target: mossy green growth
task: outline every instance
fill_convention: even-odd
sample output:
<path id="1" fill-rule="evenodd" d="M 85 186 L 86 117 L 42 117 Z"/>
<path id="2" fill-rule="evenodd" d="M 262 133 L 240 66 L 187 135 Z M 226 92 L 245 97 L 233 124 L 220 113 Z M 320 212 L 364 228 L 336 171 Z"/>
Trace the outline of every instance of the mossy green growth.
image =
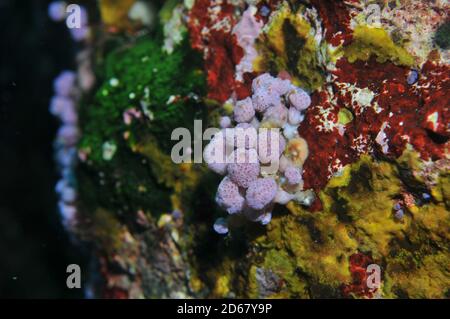
<path id="1" fill-rule="evenodd" d="M 98 248 L 106 251 L 106 253 L 112 254 L 117 252 L 122 246 L 122 242 L 120 236 L 121 231 L 124 227 L 121 225 L 119 220 L 112 214 L 108 211 L 102 208 L 97 208 L 93 213 L 91 217 L 92 218 L 91 222 L 92 228 L 90 234 L 93 238 L 93 242 L 95 243 Z"/>
<path id="2" fill-rule="evenodd" d="M 149 212 L 156 216 L 171 210 L 170 189 L 163 184 L 160 184 L 154 173 L 151 163 L 144 157 L 134 153 L 122 145 L 122 151 L 118 152 L 111 161 L 105 163 L 101 166 L 82 165 L 82 169 L 78 170 L 77 177 L 81 186 L 79 192 L 87 211 L 92 211 L 95 207 L 100 206 L 105 208 L 113 212 L 122 213 L 135 212 L 139 210 L 144 210 Z"/>
<path id="3" fill-rule="evenodd" d="M 341 124 L 345 125 L 349 123 L 353 120 L 353 114 L 346 108 L 342 108 L 339 110 L 338 117 L 338 122 Z"/>
<path id="4" fill-rule="evenodd" d="M 172 145 L 171 132 L 177 127 L 192 127 L 195 118 L 204 116 L 201 101 L 205 89 L 204 76 L 199 67 L 201 62 L 186 42 L 169 56 L 161 50 L 161 43 L 158 39 L 142 38 L 130 47 L 121 47 L 108 55 L 104 63 L 98 66 L 102 82 L 92 98 L 84 103 L 80 111 L 82 136 L 79 147 L 80 151 L 87 153 L 87 160 L 78 173 L 81 187 L 80 195 L 85 205 L 93 207 L 99 205 L 117 214 L 132 213 L 143 210 L 157 217 L 161 214 L 172 210 L 172 194 L 174 183 L 161 180 L 161 176 L 178 178 L 181 174 L 180 169 L 166 164 L 168 155 L 164 157 L 165 161 L 158 161 L 162 154 L 169 154 Z M 132 119 L 131 123 L 124 123 L 124 112 L 132 108 L 140 112 L 142 116 Z M 154 159 L 138 152 L 138 147 L 147 144 L 159 158 Z M 161 172 L 163 165 L 166 170 Z"/>
<path id="5" fill-rule="evenodd" d="M 353 34 L 353 40 L 351 44 L 343 49 L 344 51 L 344 56 L 352 63 L 358 60 L 367 61 L 372 55 L 376 57 L 377 62 L 382 63 L 390 61 L 397 65 L 412 66 L 414 62 L 413 57 L 403 48 L 395 43 L 384 29 L 371 27 L 364 25 L 359 25 L 355 27 Z"/>
<path id="6" fill-rule="evenodd" d="M 201 107 L 195 97 L 204 95 L 205 85 L 203 72 L 199 69 L 201 62 L 198 56 L 190 50 L 187 41 L 183 45 L 170 55 L 165 54 L 161 49 L 161 42 L 143 37 L 132 48 L 126 47 L 115 51 L 107 57 L 103 74 L 103 82 L 98 89 L 92 103 L 81 111 L 83 136 L 80 143 L 80 148 L 90 150 L 90 161 L 99 162 L 103 160 L 101 151 L 103 143 L 107 141 L 114 141 L 119 144 L 118 140 L 123 140 L 123 134 L 127 131 L 129 135 L 128 144 L 134 143 L 143 131 L 157 136 L 159 146 L 168 152 L 171 146 L 171 131 L 177 127 L 192 127 L 193 120 L 201 111 Z M 131 125 L 125 124 L 122 118 L 124 111 L 133 107 L 144 114 L 143 118 L 135 120 Z"/>
<path id="7" fill-rule="evenodd" d="M 374 261 L 382 270 L 382 282 L 381 295 L 386 298 L 410 297 L 415 298 L 443 298 L 450 283 L 448 244 L 450 237 L 448 233 L 450 219 L 446 208 L 444 191 L 441 185 L 437 185 L 431 202 L 404 207 L 405 215 L 401 221 L 393 217 L 395 200 L 401 198 L 412 182 L 404 183 L 402 170 L 418 171 L 418 153 L 406 150 L 403 155 L 393 162 L 378 161 L 369 156 L 363 156 L 355 163 L 346 166 L 341 174 L 332 178 L 323 191 L 318 194 L 323 204 L 323 211 L 312 213 L 295 203 L 289 203 L 286 208 L 280 208 L 266 227 L 266 232 L 261 232 L 250 241 L 251 251 L 259 251 L 252 258 L 253 262 L 248 274 L 249 281 L 247 293 L 252 297 L 257 297 L 263 282 L 256 275 L 257 268 L 273 272 L 282 282 L 277 291 L 268 297 L 318 297 L 327 298 L 342 297 L 341 286 L 352 282 L 349 259 L 354 253 L 362 253 L 372 256 Z M 443 182 L 447 173 L 440 171 L 438 181 Z"/>
<path id="8" fill-rule="evenodd" d="M 448 21 L 439 26 L 439 27 L 436 32 L 435 37 L 435 42 L 441 49 L 446 50 L 450 48 L 450 21 Z"/>
<path id="9" fill-rule="evenodd" d="M 170 19 L 172 15 L 173 10 L 176 6 L 180 4 L 180 1 L 178 0 L 166 0 L 159 12 L 159 19 L 161 23 L 167 23 Z"/>

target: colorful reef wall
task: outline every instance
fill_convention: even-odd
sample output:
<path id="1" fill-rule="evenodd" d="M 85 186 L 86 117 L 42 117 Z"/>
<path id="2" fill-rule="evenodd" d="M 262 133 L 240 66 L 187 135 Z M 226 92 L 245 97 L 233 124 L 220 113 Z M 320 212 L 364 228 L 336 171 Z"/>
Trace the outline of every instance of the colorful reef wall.
<path id="1" fill-rule="evenodd" d="M 92 263 L 85 293 L 90 296 L 114 298 L 450 298 L 450 181 L 449 140 L 450 98 L 449 5 L 447 1 L 395 0 L 266 0 L 203 0 L 133 1 L 79 1 L 86 18 L 82 29 L 71 33 L 79 44 L 78 69 L 55 80 L 55 92 L 71 98 L 52 106 L 53 113 L 58 113 L 63 122 L 57 145 L 62 178 L 57 187 L 63 224 L 79 244 L 90 248 Z M 195 161 L 176 163 L 170 157 L 177 142 L 172 133 L 175 128 L 186 128 L 194 135 L 194 120 L 201 120 L 203 127 L 231 128 L 236 127 L 281 128 L 279 161 L 286 163 L 275 174 L 265 173 L 263 160 L 255 166 L 221 167 Z M 48 11 L 55 21 L 63 19 L 64 5 L 58 2 Z M 369 265 L 378 266 L 379 284 L 368 286 Z M 241 154 L 251 153 L 251 145 Z"/>

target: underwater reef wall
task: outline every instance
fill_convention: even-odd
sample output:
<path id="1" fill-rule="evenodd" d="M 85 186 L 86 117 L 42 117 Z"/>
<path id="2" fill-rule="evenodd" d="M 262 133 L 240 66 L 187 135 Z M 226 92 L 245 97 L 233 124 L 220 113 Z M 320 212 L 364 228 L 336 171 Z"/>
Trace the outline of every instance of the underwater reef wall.
<path id="1" fill-rule="evenodd" d="M 113 298 L 450 298 L 450 173 L 449 148 L 450 125 L 449 6 L 447 1 L 281 0 L 215 0 L 123 1 L 101 0 L 96 3 L 79 1 L 89 15 L 89 61 L 97 83 L 78 98 L 77 123 L 80 135 L 77 141 L 76 198 L 70 199 L 77 212 L 68 229 L 79 242 L 92 248 L 94 258 L 87 291 L 89 296 Z M 193 162 L 174 163 L 171 156 L 177 137 L 171 133 L 180 126 L 195 135 L 194 120 L 201 120 L 203 128 L 281 128 L 279 160 L 284 163 L 276 173 L 266 173 L 261 156 L 258 163 L 220 166 Z M 367 285 L 370 265 L 378 266 L 380 281 L 376 286 Z M 183 156 L 189 157 L 200 145 L 195 141 Z M 251 153 L 253 148 L 247 145 L 235 155 Z"/>

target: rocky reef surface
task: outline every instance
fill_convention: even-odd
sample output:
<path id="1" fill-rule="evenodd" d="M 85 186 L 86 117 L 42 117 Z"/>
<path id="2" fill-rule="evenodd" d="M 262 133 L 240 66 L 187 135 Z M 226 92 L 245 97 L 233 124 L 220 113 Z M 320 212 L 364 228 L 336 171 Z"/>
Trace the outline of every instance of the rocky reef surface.
<path id="1" fill-rule="evenodd" d="M 73 88 L 76 98 L 70 113 L 60 111 L 63 122 L 76 122 L 76 151 L 63 157 L 71 163 L 70 189 L 59 184 L 63 222 L 79 243 L 91 247 L 93 263 L 86 294 L 109 298 L 207 298 L 450 298 L 450 241 L 449 108 L 450 103 L 449 4 L 445 1 L 283 0 L 214 0 L 124 1 L 100 0 L 96 3 L 80 1 L 89 16 L 89 28 L 73 37 L 82 42 L 84 55 L 80 55 L 78 72 L 70 74 Z M 176 164 L 171 155 L 178 138 L 171 133 L 177 128 L 186 128 L 196 136 L 194 120 L 201 120 L 203 128 L 280 128 L 280 170 L 267 174 L 260 156 L 258 164 L 237 164 L 220 167 L 195 161 Z M 377 265 L 381 271 L 377 286 L 367 285 L 369 265 Z M 193 159 L 200 142 L 194 142 L 184 155 Z M 50 13 L 59 18 L 56 4 Z M 246 145 L 241 152 L 251 152 L 253 147 Z"/>

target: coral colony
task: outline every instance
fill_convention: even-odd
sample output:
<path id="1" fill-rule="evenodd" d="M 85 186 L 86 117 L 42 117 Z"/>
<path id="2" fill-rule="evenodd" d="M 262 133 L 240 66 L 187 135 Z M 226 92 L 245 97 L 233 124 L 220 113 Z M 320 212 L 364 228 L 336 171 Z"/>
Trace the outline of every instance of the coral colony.
<path id="1" fill-rule="evenodd" d="M 59 118 L 62 124 L 58 131 L 55 143 L 55 156 L 60 169 L 61 177 L 60 181 L 56 184 L 56 192 L 59 194 L 60 200 L 58 204 L 63 224 L 67 227 L 75 220 L 76 208 L 75 203 L 77 195 L 75 187 L 75 181 L 73 169 L 76 162 L 76 156 L 77 152 L 75 147 L 79 136 L 79 131 L 77 126 L 78 120 L 78 116 L 76 108 L 76 74 L 70 71 L 63 71 L 54 81 L 54 95 L 50 104 L 50 112 Z"/>
<path id="2" fill-rule="evenodd" d="M 61 127 L 59 128 L 55 142 L 55 159 L 58 165 L 61 177 L 56 186 L 56 191 L 59 196 L 59 200 L 58 205 L 63 225 L 68 228 L 73 227 L 76 222 L 76 215 L 77 211 L 76 202 L 77 198 L 76 181 L 76 175 L 74 171 L 77 161 L 77 150 L 76 146 L 78 142 L 80 134 L 78 126 L 78 105 L 80 97 L 83 91 L 87 91 L 92 88 L 95 80 L 88 60 L 86 61 L 86 51 L 79 52 L 79 69 L 78 74 L 68 70 L 61 72 L 53 82 L 54 95 L 51 100 L 49 109 L 51 114 L 57 117 L 61 122 Z M 65 20 L 67 16 L 67 3 L 60 1 L 50 3 L 48 10 L 49 17 L 56 22 L 60 22 Z M 82 7 L 80 7 L 82 25 L 79 31 L 71 32 L 72 38 L 76 41 L 82 41 L 87 39 L 89 29 L 87 22 L 87 11 Z"/>
<path id="3" fill-rule="evenodd" d="M 450 99 L 449 6 L 447 1 L 349 1 L 223 0 L 117 1 L 101 0 L 79 9 L 58 1 L 49 5 L 49 17 L 56 22 L 74 23 L 78 11 L 79 27 L 69 31 L 81 49 L 76 60 L 77 72 L 63 71 L 55 81 L 50 110 L 63 122 L 54 145 L 62 177 L 57 186 L 63 220 L 71 231 L 91 243 L 104 284 L 92 284 L 94 296 L 117 298 L 202 298 L 444 298 L 449 296 L 449 173 Z M 187 146 L 179 147 L 177 129 L 190 138 Z M 204 132 L 195 130 L 198 122 L 215 133 L 202 140 Z M 366 284 L 377 275 L 376 286 Z M 174 152 L 184 160 L 174 161 Z"/>
<path id="4" fill-rule="evenodd" d="M 224 116 L 221 120 L 226 128 L 216 134 L 205 149 L 204 158 L 210 169 L 219 174 L 226 175 L 218 187 L 216 202 L 230 214 L 241 213 L 251 220 L 260 222 L 265 225 L 271 221 L 273 203 L 286 204 L 292 200 L 309 207 L 314 199 L 314 193 L 310 191 L 303 191 L 302 168 L 304 163 L 308 156 L 308 147 L 306 141 L 299 136 L 297 129 L 304 117 L 303 113 L 311 103 L 309 95 L 301 89 L 296 87 L 287 79 L 275 78 L 268 73 L 264 73 L 253 80 L 252 87 L 253 95 L 234 104 L 232 119 Z M 224 233 L 223 218 L 218 221 L 222 226 L 218 232 Z M 237 125 L 232 128 L 233 121 Z"/>

